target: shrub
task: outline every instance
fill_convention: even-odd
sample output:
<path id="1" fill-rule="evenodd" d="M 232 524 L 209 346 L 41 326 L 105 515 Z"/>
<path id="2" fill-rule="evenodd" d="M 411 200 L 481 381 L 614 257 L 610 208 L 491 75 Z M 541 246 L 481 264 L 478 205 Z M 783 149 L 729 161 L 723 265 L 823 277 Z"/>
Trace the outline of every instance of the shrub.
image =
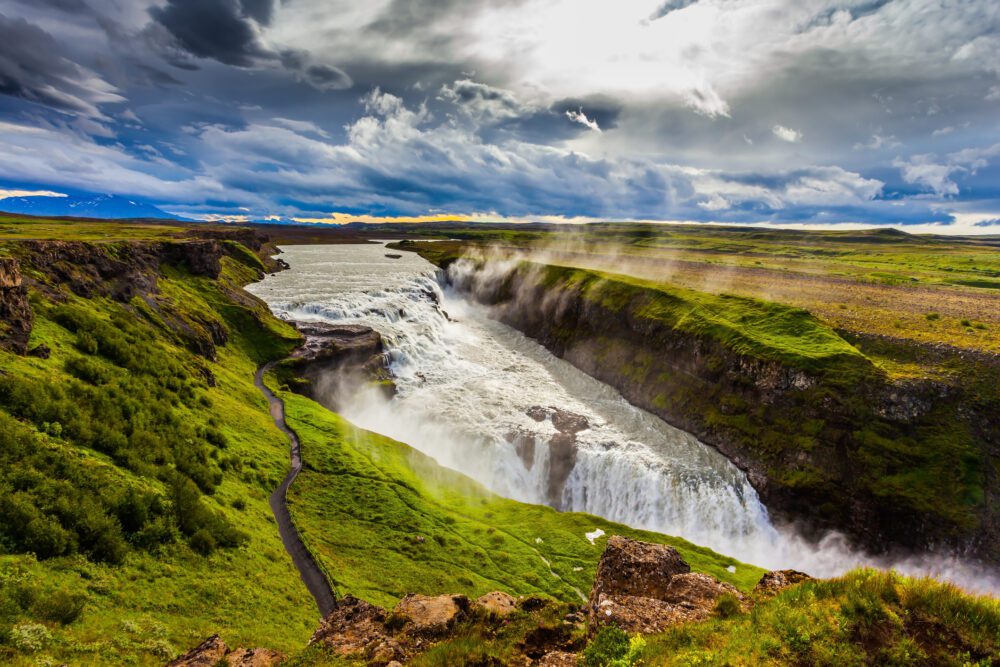
<path id="1" fill-rule="evenodd" d="M 726 593 L 719 597 L 714 607 L 714 613 L 719 617 L 724 619 L 734 617 L 742 612 L 742 607 L 739 599 L 734 595 L 730 593 Z"/>
<path id="2" fill-rule="evenodd" d="M 940 319 L 940 314 L 939 314 L 935 312 L 931 312 L 931 313 L 926 314 L 926 317 L 927 321 L 936 321 Z"/>
<path id="3" fill-rule="evenodd" d="M 616 626 L 606 626 L 599 631 L 593 640 L 585 649 L 582 654 L 580 663 L 582 667 L 630 667 L 641 664 L 641 657 L 646 645 L 645 640 L 638 634 L 631 637 Z"/>
<path id="4" fill-rule="evenodd" d="M 83 611 L 87 596 L 79 593 L 75 593 L 65 589 L 57 589 L 46 594 L 40 595 L 31 608 L 33 615 L 44 620 L 65 625 L 69 625 L 78 619 Z"/>
<path id="5" fill-rule="evenodd" d="M 13 627 L 11 634 L 11 640 L 15 647 L 24 651 L 34 652 L 42 649 L 49 644 L 52 638 L 50 632 L 44 625 L 37 623 L 23 623 Z"/>
<path id="6" fill-rule="evenodd" d="M 203 528 L 192 534 L 189 543 L 193 550 L 203 555 L 207 555 L 214 551 L 217 545 L 216 540 L 207 529 Z"/>

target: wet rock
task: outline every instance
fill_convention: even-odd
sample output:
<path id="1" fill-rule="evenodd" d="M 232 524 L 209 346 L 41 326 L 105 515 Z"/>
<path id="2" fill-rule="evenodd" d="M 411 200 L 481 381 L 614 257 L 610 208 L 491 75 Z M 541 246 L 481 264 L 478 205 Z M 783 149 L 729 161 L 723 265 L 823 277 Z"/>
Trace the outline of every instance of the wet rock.
<path id="1" fill-rule="evenodd" d="M 547 494 L 550 505 L 560 509 L 562 493 L 567 479 L 575 466 L 578 446 L 576 434 L 589 428 L 589 421 L 583 416 L 554 407 L 531 406 L 525 411 L 526 415 L 539 423 L 549 419 L 558 433 L 549 439 L 549 465 L 547 483 Z M 532 441 L 531 453 L 533 462 L 534 450 Z M 522 461 L 527 458 L 522 454 Z"/>
<path id="2" fill-rule="evenodd" d="M 766 595 L 775 595 L 785 589 L 805 581 L 813 579 L 810 575 L 794 570 L 778 570 L 765 573 L 755 587 L 753 592 Z"/>
<path id="3" fill-rule="evenodd" d="M 399 602 L 393 610 L 393 616 L 407 620 L 407 633 L 428 636 L 438 636 L 443 634 L 466 613 L 470 605 L 468 598 L 463 595 L 444 595 L 433 597 L 416 594 L 408 594 Z"/>
<path id="4" fill-rule="evenodd" d="M 402 254 L 387 253 L 386 252 L 385 257 L 392 259 L 398 259 L 402 258 Z"/>
<path id="5" fill-rule="evenodd" d="M 366 383 L 375 383 L 391 397 L 395 390 L 383 341 L 380 334 L 372 328 L 360 325 L 338 325 L 326 323 L 291 322 L 307 339 L 287 363 L 291 369 L 303 382 L 290 388 L 308 396 L 334 410 L 338 409 L 341 395 L 352 392 Z"/>
<path id="6" fill-rule="evenodd" d="M 534 465 L 537 441 L 533 434 L 519 431 L 511 431 L 506 434 L 506 440 L 514 446 L 516 452 L 523 463 L 526 469 L 530 471 Z"/>
<path id="7" fill-rule="evenodd" d="M 673 547 L 637 541 L 625 537 L 612 535 L 608 540 L 598 566 L 590 599 L 592 607 L 600 594 L 638 596 L 664 600 L 673 576 L 690 573 L 690 567 Z"/>
<path id="8" fill-rule="evenodd" d="M 511 613 L 517 609 L 517 602 L 515 598 L 507 593 L 499 591 L 495 591 L 486 594 L 478 598 L 475 602 L 475 607 L 495 616 L 505 616 Z"/>

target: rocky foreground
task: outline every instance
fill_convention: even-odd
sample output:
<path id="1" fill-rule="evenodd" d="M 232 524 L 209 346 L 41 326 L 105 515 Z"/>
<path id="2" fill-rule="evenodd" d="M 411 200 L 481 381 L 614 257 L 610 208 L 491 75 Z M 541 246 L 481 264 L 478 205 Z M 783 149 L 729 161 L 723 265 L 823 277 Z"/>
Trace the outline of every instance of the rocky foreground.
<path id="1" fill-rule="evenodd" d="M 514 618 L 530 616 L 533 627 L 518 644 L 519 659 L 515 664 L 549 666 L 576 665 L 585 644 L 605 626 L 615 626 L 631 634 L 655 634 L 681 624 L 708 620 L 728 603 L 742 610 L 810 577 L 792 570 L 767 573 L 749 596 L 709 575 L 691 572 L 690 567 L 673 547 L 613 536 L 607 542 L 587 604 L 553 621 L 544 612 L 557 606 L 553 601 L 538 597 L 515 597 L 497 590 L 473 600 L 462 594 L 430 596 L 411 593 L 402 598 L 391 611 L 348 595 L 323 620 L 310 641 L 310 645 L 359 664 L 385 666 L 404 665 L 439 644 L 468 633 L 470 629 L 485 626 L 499 631 Z M 265 667 L 283 663 L 285 656 L 267 649 L 231 649 L 215 635 L 171 663 L 167 667 Z"/>

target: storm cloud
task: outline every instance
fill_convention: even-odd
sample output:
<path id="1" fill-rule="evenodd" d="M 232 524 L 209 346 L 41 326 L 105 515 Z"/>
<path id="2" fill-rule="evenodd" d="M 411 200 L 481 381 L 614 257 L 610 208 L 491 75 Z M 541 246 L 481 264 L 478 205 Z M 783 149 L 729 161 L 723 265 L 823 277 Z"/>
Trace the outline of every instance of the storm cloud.
<path id="1" fill-rule="evenodd" d="M 613 3 L 566 0 L 371 0 L 140 0 L 122 5 L 115 0 L 0 0 L 0 149 L 2 186 L 56 190 L 59 186 L 132 195 L 186 214 L 321 218 L 335 212 L 413 215 L 440 213 L 517 218 L 579 218 L 901 224 L 994 220 L 1000 213 L 1000 60 L 1000 4 L 986 0 L 833 0 L 764 2 L 723 0 L 623 0 Z"/>

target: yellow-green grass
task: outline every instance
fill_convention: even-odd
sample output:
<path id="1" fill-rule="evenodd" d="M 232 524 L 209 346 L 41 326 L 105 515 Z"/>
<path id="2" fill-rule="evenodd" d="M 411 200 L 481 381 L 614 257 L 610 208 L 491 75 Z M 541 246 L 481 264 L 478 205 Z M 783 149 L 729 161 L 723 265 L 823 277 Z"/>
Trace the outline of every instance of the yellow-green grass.
<path id="1" fill-rule="evenodd" d="M 965 667 L 995 665 L 1000 652 L 1000 600 L 966 594 L 953 586 L 928 579 L 912 579 L 886 571 L 856 570 L 836 579 L 803 583 L 769 600 L 757 602 L 752 611 L 676 628 L 662 635 L 649 637 L 642 658 L 645 665 L 712 666 L 735 665 L 951 665 Z"/>
<path id="2" fill-rule="evenodd" d="M 425 594 L 463 593 L 474 597 L 496 589 L 519 595 L 547 595 L 561 600 L 580 602 L 589 593 L 598 560 L 608 536 L 617 534 L 675 546 L 695 571 L 706 572 L 746 590 L 757 582 L 764 571 L 680 539 L 630 528 L 591 515 L 559 512 L 547 507 L 521 503 L 497 496 L 463 475 L 438 465 L 433 459 L 404 444 L 358 428 L 306 398 L 283 391 L 288 421 L 301 438 L 305 468 L 292 487 L 289 500 L 292 516 L 307 543 L 333 577 L 339 593 L 347 593 L 389 607 L 409 591 Z M 585 535 L 599 529 L 606 535 L 590 542 Z"/>

